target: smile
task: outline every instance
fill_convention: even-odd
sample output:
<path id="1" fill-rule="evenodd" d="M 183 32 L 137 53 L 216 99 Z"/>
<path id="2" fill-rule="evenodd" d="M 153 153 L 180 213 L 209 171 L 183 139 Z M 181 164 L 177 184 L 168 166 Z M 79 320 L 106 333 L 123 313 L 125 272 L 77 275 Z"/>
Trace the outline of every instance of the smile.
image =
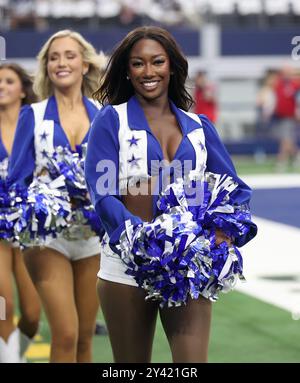
<path id="1" fill-rule="evenodd" d="M 141 83 L 144 88 L 148 90 L 152 90 L 156 88 L 159 82 L 160 81 L 146 81 L 148 82 L 143 82 Z"/>
<path id="2" fill-rule="evenodd" d="M 56 75 L 58 77 L 65 77 L 69 75 L 70 75 L 71 72 L 65 71 L 59 71 L 61 72 L 57 72 Z"/>

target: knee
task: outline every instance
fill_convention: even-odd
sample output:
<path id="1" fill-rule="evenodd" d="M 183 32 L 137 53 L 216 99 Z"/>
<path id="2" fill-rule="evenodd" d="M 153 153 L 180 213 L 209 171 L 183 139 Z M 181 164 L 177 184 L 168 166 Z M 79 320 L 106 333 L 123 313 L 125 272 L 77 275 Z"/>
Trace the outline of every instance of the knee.
<path id="1" fill-rule="evenodd" d="M 59 333 L 56 334 L 52 334 L 52 346 L 60 349 L 66 353 L 76 349 L 78 337 L 76 332 L 71 330 L 72 329 L 64 329 Z"/>
<path id="2" fill-rule="evenodd" d="M 82 331 L 79 332 L 77 347 L 79 353 L 83 353 L 87 351 L 91 346 L 91 344 L 94 333 L 95 328 L 93 326 L 93 329 Z"/>

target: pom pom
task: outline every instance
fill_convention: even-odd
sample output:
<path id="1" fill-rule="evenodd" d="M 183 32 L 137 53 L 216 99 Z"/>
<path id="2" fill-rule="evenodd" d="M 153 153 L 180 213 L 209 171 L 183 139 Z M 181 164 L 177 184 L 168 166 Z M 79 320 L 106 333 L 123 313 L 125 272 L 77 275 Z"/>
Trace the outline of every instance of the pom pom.
<path id="1" fill-rule="evenodd" d="M 21 212 L 22 202 L 26 199 L 27 193 L 25 189 L 21 188 L 17 185 L 12 185 L 10 186 L 7 180 L 7 168 L 8 162 L 2 161 L 0 166 L 1 172 L 0 185 L 0 240 L 8 241 L 12 243 L 17 246 L 19 246 L 18 238 L 15 234 L 14 226 L 16 222 L 20 216 Z"/>
<path id="2" fill-rule="evenodd" d="M 28 244 L 45 245 L 69 225 L 68 223 L 71 217 L 71 206 L 69 197 L 65 187 L 65 180 L 63 175 L 52 181 L 47 175 L 42 175 L 35 178 L 28 188 L 26 197 L 21 204 L 20 215 L 15 224 L 15 232 L 22 246 L 27 246 Z"/>
<path id="3" fill-rule="evenodd" d="M 235 246 L 229 246 L 225 241 L 216 246 L 216 229 L 221 228 L 232 237 L 246 231 L 239 219 L 250 213 L 232 205 L 230 195 L 237 185 L 230 177 L 205 172 L 201 177 L 190 174 L 189 178 L 184 180 L 180 179 L 170 185 L 160 196 L 158 204 L 161 214 L 151 222 L 133 226 L 126 222 L 126 230 L 122 233 L 118 247 L 123 261 L 127 267 L 126 273 L 133 276 L 139 286 L 147 292 L 147 299 L 156 299 L 160 301 L 160 305 L 177 306 L 186 303 L 188 298 L 196 299 L 201 295 L 213 301 L 217 300 L 220 291 L 226 292 L 233 288 L 238 279 L 244 279 L 242 272 L 243 267 L 241 254 Z"/>
<path id="4" fill-rule="evenodd" d="M 65 179 L 65 184 L 71 201 L 72 209 L 72 215 L 70 220 L 70 224 L 67 229 L 63 231 L 64 237 L 70 240 L 78 239 L 78 231 L 80 226 L 82 230 L 81 237 L 87 239 L 93 236 L 98 235 L 101 239 L 105 231 L 102 227 L 101 222 L 89 198 L 85 179 L 84 168 L 84 163 L 86 155 L 86 144 L 76 147 L 76 151 L 72 151 L 69 147 L 57 147 L 52 157 L 49 157 L 49 165 L 48 170 L 51 177 L 52 178 L 58 177 L 61 173 Z"/>

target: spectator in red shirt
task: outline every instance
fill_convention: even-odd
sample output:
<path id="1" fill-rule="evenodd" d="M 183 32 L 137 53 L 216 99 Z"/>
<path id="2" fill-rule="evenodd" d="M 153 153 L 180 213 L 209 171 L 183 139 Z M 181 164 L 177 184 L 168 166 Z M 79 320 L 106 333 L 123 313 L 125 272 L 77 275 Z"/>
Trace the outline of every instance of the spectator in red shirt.
<path id="1" fill-rule="evenodd" d="M 286 170 L 287 167 L 290 160 L 294 163 L 298 162 L 299 154 L 299 149 L 297 145 L 297 132 L 298 126 L 296 118 L 296 97 L 300 87 L 300 83 L 298 79 L 296 79 L 294 69 L 288 66 L 284 66 L 281 71 L 281 73 L 275 86 L 275 91 L 276 101 L 274 114 L 276 119 L 275 128 L 275 134 L 279 141 L 278 164 L 278 170 Z"/>
<path id="2" fill-rule="evenodd" d="M 196 76 L 195 81 L 195 86 L 194 99 L 195 103 L 194 108 L 194 113 L 199 114 L 203 114 L 207 116 L 214 124 L 217 118 L 217 104 L 215 96 L 215 89 L 213 85 L 207 80 L 206 73 L 202 71 L 199 71 Z"/>

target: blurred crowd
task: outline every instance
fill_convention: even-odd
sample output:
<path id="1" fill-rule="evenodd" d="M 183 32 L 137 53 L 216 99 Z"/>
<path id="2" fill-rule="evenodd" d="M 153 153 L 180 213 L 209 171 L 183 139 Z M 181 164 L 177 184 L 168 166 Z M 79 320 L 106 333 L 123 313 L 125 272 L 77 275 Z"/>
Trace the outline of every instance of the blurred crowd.
<path id="1" fill-rule="evenodd" d="M 118 26 L 126 26 L 133 27 L 148 23 L 169 26 L 189 26 L 200 27 L 203 22 L 214 21 L 222 25 L 258 25 L 262 26 L 277 25 L 298 25 L 300 18 L 300 0 L 294 0 L 171 0 L 63 0 L 0 0 L 0 29 L 17 29 L 28 28 L 45 29 L 50 26 L 57 27 L 65 27 L 71 24 L 75 27 Z"/>
<path id="2" fill-rule="evenodd" d="M 278 147 L 277 160 L 277 170 L 281 172 L 286 170 L 291 166 L 296 169 L 300 169 L 300 150 L 299 146 L 300 142 L 300 70 L 285 64 L 279 69 L 268 69 L 261 81 L 256 101 L 256 106 L 255 139 L 257 143 L 257 150 L 263 151 L 263 143 L 270 142 L 276 142 Z M 194 80 L 193 96 L 195 101 L 194 108 L 195 113 L 207 115 L 212 122 L 217 123 L 218 113 L 218 93 L 215 85 L 208 77 L 204 71 L 199 71 Z"/>
<path id="3" fill-rule="evenodd" d="M 290 163 L 295 167 L 300 168 L 300 153 L 298 145 L 300 137 L 300 71 L 295 69 L 286 64 L 280 70 L 274 69 L 268 70 L 263 79 L 262 84 L 257 97 L 257 136 L 263 138 L 268 138 L 277 140 L 279 144 L 279 149 L 277 159 L 278 170 L 283 171 L 288 167 Z"/>

